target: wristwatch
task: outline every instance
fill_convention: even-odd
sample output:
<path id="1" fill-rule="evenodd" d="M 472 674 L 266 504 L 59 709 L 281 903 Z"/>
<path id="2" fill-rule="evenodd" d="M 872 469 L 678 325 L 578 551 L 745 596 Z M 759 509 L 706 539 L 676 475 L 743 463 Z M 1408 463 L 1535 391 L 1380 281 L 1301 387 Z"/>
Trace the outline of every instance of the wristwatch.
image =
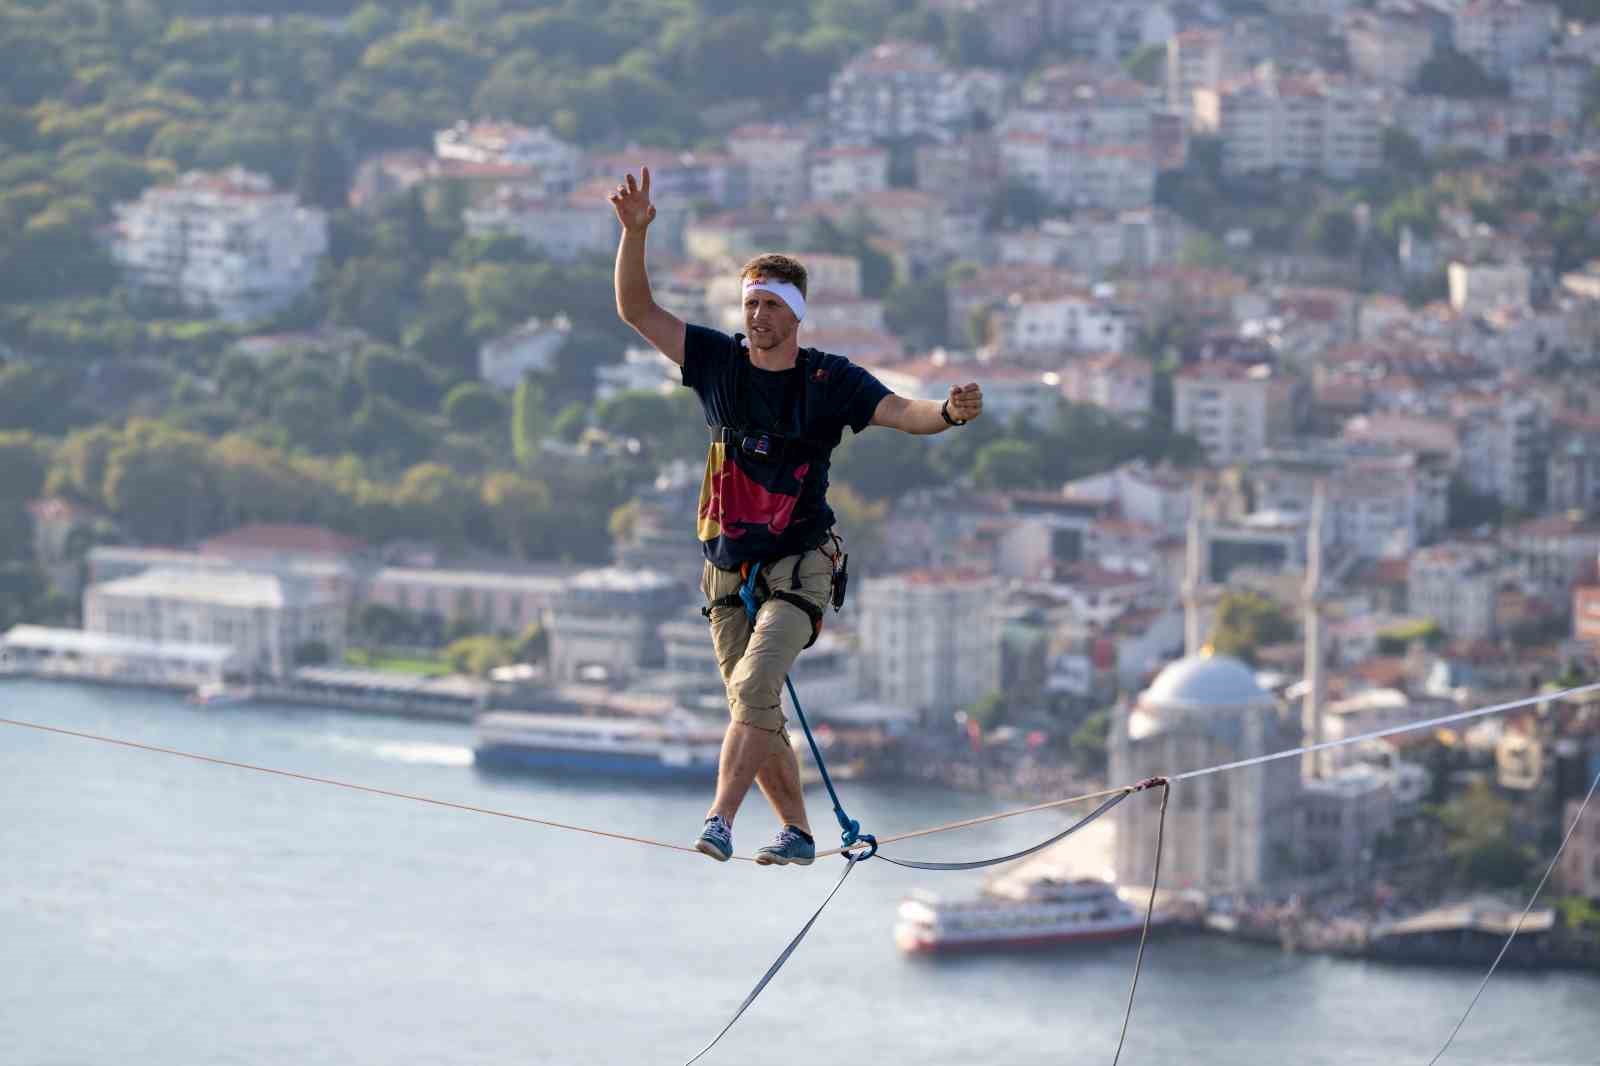
<path id="1" fill-rule="evenodd" d="M 964 426 L 968 420 L 959 420 L 952 417 L 948 409 L 948 399 L 946 399 L 941 406 L 940 412 L 943 419 L 948 426 L 955 427 Z"/>

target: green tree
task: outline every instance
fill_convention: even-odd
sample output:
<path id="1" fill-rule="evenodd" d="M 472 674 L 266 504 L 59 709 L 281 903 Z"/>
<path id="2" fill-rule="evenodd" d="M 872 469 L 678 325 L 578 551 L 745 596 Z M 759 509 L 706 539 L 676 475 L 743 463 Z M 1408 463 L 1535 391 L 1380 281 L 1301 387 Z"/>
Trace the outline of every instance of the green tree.
<path id="1" fill-rule="evenodd" d="M 443 413 L 448 424 L 457 431 L 466 433 L 483 434 L 491 431 L 504 433 L 505 411 L 503 401 L 489 388 L 477 382 L 463 382 L 450 390 L 443 403 Z"/>
<path id="2" fill-rule="evenodd" d="M 1099 773 L 1104 771 L 1107 761 L 1107 748 L 1111 718 L 1106 710 L 1100 710 L 1089 715 L 1072 734 L 1069 742 L 1073 761 L 1085 773 Z"/>
<path id="3" fill-rule="evenodd" d="M 416 465 L 406 471 L 395 494 L 394 502 L 400 513 L 399 518 L 412 534 L 452 547 L 459 547 L 466 542 L 468 529 L 479 510 L 478 492 L 449 468 L 439 463 L 428 462 Z"/>
<path id="4" fill-rule="evenodd" d="M 485 678 L 495 668 L 511 664 L 514 660 L 513 647 L 510 642 L 491 635 L 474 635 L 457 639 L 446 647 L 445 657 L 455 672 Z"/>
<path id="5" fill-rule="evenodd" d="M 576 443 L 581 437 L 587 427 L 589 409 L 582 403 L 574 402 L 563 408 L 557 415 L 551 427 L 551 431 L 556 438 L 569 443 Z"/>
<path id="6" fill-rule="evenodd" d="M 514 393 L 512 431 L 514 455 L 519 466 L 526 471 L 535 465 L 546 430 L 543 386 L 533 377 L 524 374 Z"/>
<path id="7" fill-rule="evenodd" d="M 911 347 L 924 351 L 947 344 L 946 327 L 948 319 L 947 288 L 941 280 L 928 279 L 918 282 L 896 282 L 883 297 L 885 325 Z"/>
<path id="8" fill-rule="evenodd" d="M 1358 237 L 1358 226 L 1351 211 L 1341 208 L 1321 210 L 1313 216 L 1309 228 L 1308 236 L 1314 247 L 1324 255 L 1334 258 L 1347 258 L 1355 249 Z"/>
<path id="9" fill-rule="evenodd" d="M 295 179 L 295 193 L 302 203 L 330 210 L 337 210 L 346 206 L 350 177 L 350 168 L 343 151 L 334 139 L 329 118 L 325 113 L 319 113 L 313 118 L 310 135 L 302 151 Z"/>
<path id="10" fill-rule="evenodd" d="M 122 434 L 109 426 L 97 426 L 69 434 L 56 451 L 43 488 L 47 495 L 61 495 L 91 507 L 104 507 L 106 470 L 110 455 L 121 443 Z"/>
<path id="11" fill-rule="evenodd" d="M 1458 876 L 1473 886 L 1488 888 L 1514 888 L 1528 877 L 1532 862 L 1531 850 L 1515 841 L 1513 831 L 1511 803 L 1496 794 L 1487 782 L 1477 781 L 1436 811 L 1445 833 L 1447 853 L 1456 865 Z"/>
<path id="12" fill-rule="evenodd" d="M 560 518 L 553 512 L 550 489 L 543 483 L 511 472 L 499 472 L 489 476 L 482 485 L 482 503 L 499 540 L 517 557 L 527 559 L 542 554 L 541 548 L 551 528 Z"/>
<path id="13" fill-rule="evenodd" d="M 1031 441 L 1008 438 L 985 445 L 978 453 L 973 468 L 973 478 L 980 488 L 1006 490 L 1038 487 L 1044 479 L 1043 468 L 1044 458 L 1039 447 Z"/>
<path id="14" fill-rule="evenodd" d="M 26 502 L 39 496 L 44 485 L 51 458 L 50 449 L 42 442 L 27 432 L 0 432 L 0 507 L 21 509 Z"/>
<path id="15" fill-rule="evenodd" d="M 530 622 L 522 631 L 512 648 L 513 660 L 518 663 L 533 663 L 547 660 L 549 652 L 549 633 L 540 622 Z"/>
<path id="16" fill-rule="evenodd" d="M 1006 229 L 1035 226 L 1051 213 L 1052 206 L 1043 191 L 1019 179 L 1011 178 L 994 194 L 987 207 L 987 221 L 990 227 Z"/>
<path id="17" fill-rule="evenodd" d="M 1254 591 L 1225 592 L 1219 603 L 1216 623 L 1210 642 L 1217 653 L 1236 657 L 1254 664 L 1256 649 L 1292 639 L 1295 632 L 1293 622 L 1285 611 L 1270 599 Z"/>
<path id="18" fill-rule="evenodd" d="M 1150 86 L 1158 86 L 1164 83 L 1167 47 L 1164 43 L 1143 45 L 1124 60 L 1123 67 L 1128 76 Z"/>
<path id="19" fill-rule="evenodd" d="M 860 435 L 849 435 L 835 452 L 831 468 L 833 478 L 846 482 L 864 497 L 875 501 L 895 498 L 906 492 L 939 484 L 944 480 L 943 474 L 933 466 L 935 450 L 927 439 L 899 433 L 878 430 Z"/>
<path id="20" fill-rule="evenodd" d="M 409 355 L 384 345 L 368 345 L 358 353 L 354 362 L 354 373 L 367 396 L 383 398 L 417 411 L 436 410 L 441 401 L 441 390 L 425 364 Z"/>
<path id="21" fill-rule="evenodd" d="M 979 700 L 967 709 L 969 716 L 986 730 L 994 728 L 1004 723 L 1008 715 L 1009 711 L 1003 692 L 992 690 L 983 695 Z"/>
<path id="22" fill-rule="evenodd" d="M 175 545 L 185 544 L 214 531 L 220 508 L 206 440 L 196 435 L 172 431 L 149 423 L 131 427 L 122 444 L 108 454 L 104 499 L 124 529 L 134 539 L 148 543 Z"/>

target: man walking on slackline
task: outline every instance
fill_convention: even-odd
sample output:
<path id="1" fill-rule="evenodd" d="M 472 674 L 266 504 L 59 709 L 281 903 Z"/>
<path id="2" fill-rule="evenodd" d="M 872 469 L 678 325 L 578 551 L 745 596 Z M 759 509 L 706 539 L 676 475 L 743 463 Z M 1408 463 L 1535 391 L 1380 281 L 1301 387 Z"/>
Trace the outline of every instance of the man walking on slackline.
<path id="1" fill-rule="evenodd" d="M 897 397 L 865 370 L 836 355 L 797 346 L 797 331 L 806 311 L 807 270 L 792 257 L 772 254 L 755 257 L 741 271 L 745 333 L 732 335 L 684 322 L 654 303 L 645 266 L 646 230 L 657 214 L 650 198 L 651 176 L 645 167 L 638 182 L 630 172 L 609 198 L 623 227 L 614 272 L 619 316 L 682 370 L 682 383 L 696 391 L 713 431 L 699 505 L 698 533 L 705 555 L 702 589 L 731 714 L 721 753 L 716 794 L 695 847 L 720 862 L 731 858 L 733 820 L 753 781 L 758 784 L 783 824 L 775 840 L 755 855 L 758 864 L 811 864 L 815 855 L 796 761 L 780 700 L 784 679 L 797 655 L 816 639 L 842 556 L 826 494 L 830 455 L 847 425 L 856 433 L 873 424 L 925 436 L 963 425 L 983 410 L 979 385 L 952 386 L 943 403 Z M 750 567 L 757 564 L 758 612 L 753 629 L 738 592 Z"/>

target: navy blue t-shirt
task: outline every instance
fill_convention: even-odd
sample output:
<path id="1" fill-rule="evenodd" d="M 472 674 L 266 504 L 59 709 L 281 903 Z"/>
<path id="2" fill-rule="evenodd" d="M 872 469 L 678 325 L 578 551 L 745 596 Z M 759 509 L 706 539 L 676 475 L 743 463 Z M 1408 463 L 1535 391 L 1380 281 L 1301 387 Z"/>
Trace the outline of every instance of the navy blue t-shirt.
<path id="1" fill-rule="evenodd" d="M 767 562 L 822 545 L 836 518 L 826 500 L 831 452 L 840 442 L 845 426 L 861 433 L 889 390 L 867 371 L 841 357 L 806 348 L 801 350 L 794 369 L 767 372 L 752 365 L 741 335 L 731 336 L 705 327 L 687 325 L 682 380 L 700 399 L 709 425 L 769 433 L 809 443 L 801 447 L 776 446 L 766 457 L 716 438 L 711 442 L 700 496 L 697 529 L 707 559 L 721 568 L 736 569 L 742 562 Z"/>

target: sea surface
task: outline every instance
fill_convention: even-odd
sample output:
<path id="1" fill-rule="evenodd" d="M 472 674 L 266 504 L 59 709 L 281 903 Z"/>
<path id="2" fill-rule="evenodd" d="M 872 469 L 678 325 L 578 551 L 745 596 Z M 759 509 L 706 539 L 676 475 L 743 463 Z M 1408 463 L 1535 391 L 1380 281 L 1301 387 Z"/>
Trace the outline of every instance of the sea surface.
<path id="1" fill-rule="evenodd" d="M 840 876 L 839 859 L 805 869 L 756 867 L 164 755 L 0 725 L 0 1063 L 4 1066 L 477 1066 L 682 1064 L 713 1036 Z M 919 873 L 871 861 L 854 871 L 791 961 L 705 1064 L 862 1063 L 927 1066 L 1111 1063 L 1132 972 L 1134 943 L 950 960 L 902 957 L 891 940 L 895 904 L 913 887 L 963 895 L 978 888 L 980 873 Z M 555 821 L 686 843 L 697 833 L 709 790 L 482 774 L 471 765 L 469 727 L 263 705 L 202 709 L 170 696 L 133 690 L 0 680 L 0 715 Z M 1410 968 L 1306 956 L 1194 935 L 1154 940 L 1146 957 L 1123 1064 L 1247 1066 L 1426 1066 L 1474 995 L 1481 971 Z M 1572 973 L 1497 973 L 1443 1064 L 1590 1066 L 1600 1063 L 1600 978 Z M 993 798 L 848 782 L 845 805 L 867 828 L 887 835 L 1005 808 Z M 1002 853 L 1053 834 L 1066 816 L 1047 812 L 900 845 L 903 857 L 963 859 Z M 1086 873 L 1103 871 L 1110 830 L 1097 825 L 1057 861 Z M 757 794 L 736 823 L 737 851 L 748 855 L 776 826 Z M 810 793 L 814 826 L 834 841 L 825 793 Z"/>

